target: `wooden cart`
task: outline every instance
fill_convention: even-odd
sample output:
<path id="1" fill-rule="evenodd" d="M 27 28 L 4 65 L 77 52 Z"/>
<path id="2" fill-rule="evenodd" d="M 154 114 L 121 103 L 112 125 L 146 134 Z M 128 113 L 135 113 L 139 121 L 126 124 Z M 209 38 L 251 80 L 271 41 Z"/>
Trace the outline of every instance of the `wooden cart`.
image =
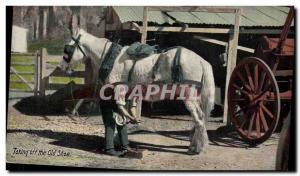
<path id="1" fill-rule="evenodd" d="M 287 38 L 290 28 L 294 18 L 294 8 L 291 7 L 281 34 L 279 38 L 273 38 L 263 37 L 258 44 L 253 57 L 246 58 L 241 60 L 233 71 L 230 80 L 228 90 L 228 97 L 229 115 L 234 127 L 242 138 L 248 142 L 254 144 L 258 144 L 263 142 L 268 139 L 275 130 L 281 115 L 281 109 L 283 104 L 291 102 L 292 98 L 292 85 L 295 60 L 294 49 L 294 39 Z"/>

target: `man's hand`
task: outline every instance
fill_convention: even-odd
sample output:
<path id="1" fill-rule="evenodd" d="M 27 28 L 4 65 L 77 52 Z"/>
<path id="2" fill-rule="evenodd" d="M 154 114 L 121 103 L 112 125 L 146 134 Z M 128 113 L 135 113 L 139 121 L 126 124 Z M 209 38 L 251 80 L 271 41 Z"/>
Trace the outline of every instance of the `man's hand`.
<path id="1" fill-rule="evenodd" d="M 122 115 L 123 115 L 129 119 L 130 121 L 130 123 L 134 124 L 141 123 L 141 119 L 138 119 L 129 114 L 129 113 L 125 108 L 123 105 L 119 105 L 118 103 L 118 109 L 121 111 Z"/>

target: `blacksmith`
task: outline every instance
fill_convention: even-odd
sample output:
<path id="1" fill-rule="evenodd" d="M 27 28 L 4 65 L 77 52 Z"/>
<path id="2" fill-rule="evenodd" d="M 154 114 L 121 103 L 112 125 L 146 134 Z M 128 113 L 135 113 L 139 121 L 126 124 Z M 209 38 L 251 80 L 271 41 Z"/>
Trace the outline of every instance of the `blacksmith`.
<path id="1" fill-rule="evenodd" d="M 129 150 L 130 150 L 128 138 L 127 127 L 126 123 L 119 125 L 116 124 L 116 119 L 123 115 L 123 119 L 127 118 L 130 123 L 138 123 L 138 122 L 134 116 L 135 116 L 135 114 L 129 113 L 126 109 L 126 105 L 127 103 L 125 99 L 125 95 L 121 94 L 119 94 L 119 95 L 116 99 L 112 98 L 108 100 L 101 100 L 100 103 L 102 114 L 103 121 L 105 128 L 105 150 L 106 154 L 114 156 L 118 156 L 123 155 Z M 114 146 L 114 138 L 115 128 L 117 128 L 118 136 L 121 146 L 121 150 L 117 151 Z M 112 95 L 117 89 L 107 89 L 104 94 L 108 95 Z M 136 105 L 134 103 L 131 107 Z"/>

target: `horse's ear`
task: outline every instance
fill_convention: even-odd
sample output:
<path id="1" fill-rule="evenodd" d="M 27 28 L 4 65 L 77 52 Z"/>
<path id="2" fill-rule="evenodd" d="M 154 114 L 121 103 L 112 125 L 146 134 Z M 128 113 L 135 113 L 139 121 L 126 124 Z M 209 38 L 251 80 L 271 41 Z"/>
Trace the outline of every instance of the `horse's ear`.
<path id="1" fill-rule="evenodd" d="M 71 32 L 72 35 L 76 34 L 76 33 L 79 29 L 79 18 L 76 14 L 72 14 L 70 18 L 69 24 L 69 28 Z"/>

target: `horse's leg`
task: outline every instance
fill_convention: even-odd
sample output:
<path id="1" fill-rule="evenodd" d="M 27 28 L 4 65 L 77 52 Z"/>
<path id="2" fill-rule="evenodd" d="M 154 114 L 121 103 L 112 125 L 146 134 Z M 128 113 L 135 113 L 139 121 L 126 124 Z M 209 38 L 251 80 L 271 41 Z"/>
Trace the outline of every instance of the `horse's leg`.
<path id="1" fill-rule="evenodd" d="M 208 143 L 208 138 L 205 126 L 204 118 L 204 114 L 200 108 L 200 107 L 197 101 L 195 100 L 185 100 L 184 102 L 186 106 L 186 107 L 189 111 L 190 112 L 194 122 L 194 126 L 191 132 L 192 132 L 190 140 L 190 144 L 188 152 L 190 154 L 199 154 L 204 148 Z"/>
<path id="2" fill-rule="evenodd" d="M 84 99 L 80 99 L 76 104 L 72 111 L 72 115 L 75 116 L 79 116 L 78 110 L 80 106 L 81 106 L 84 101 Z"/>
<path id="3" fill-rule="evenodd" d="M 202 126 L 201 124 L 200 130 L 201 136 L 200 141 L 201 139 L 202 150 L 206 147 L 208 146 L 208 142 L 209 142 L 206 126 L 206 119 L 209 117 L 206 117 L 204 112 L 203 112 L 199 103 L 199 101 L 194 102 L 196 103 L 197 110 L 198 116 L 200 119 Z"/>

